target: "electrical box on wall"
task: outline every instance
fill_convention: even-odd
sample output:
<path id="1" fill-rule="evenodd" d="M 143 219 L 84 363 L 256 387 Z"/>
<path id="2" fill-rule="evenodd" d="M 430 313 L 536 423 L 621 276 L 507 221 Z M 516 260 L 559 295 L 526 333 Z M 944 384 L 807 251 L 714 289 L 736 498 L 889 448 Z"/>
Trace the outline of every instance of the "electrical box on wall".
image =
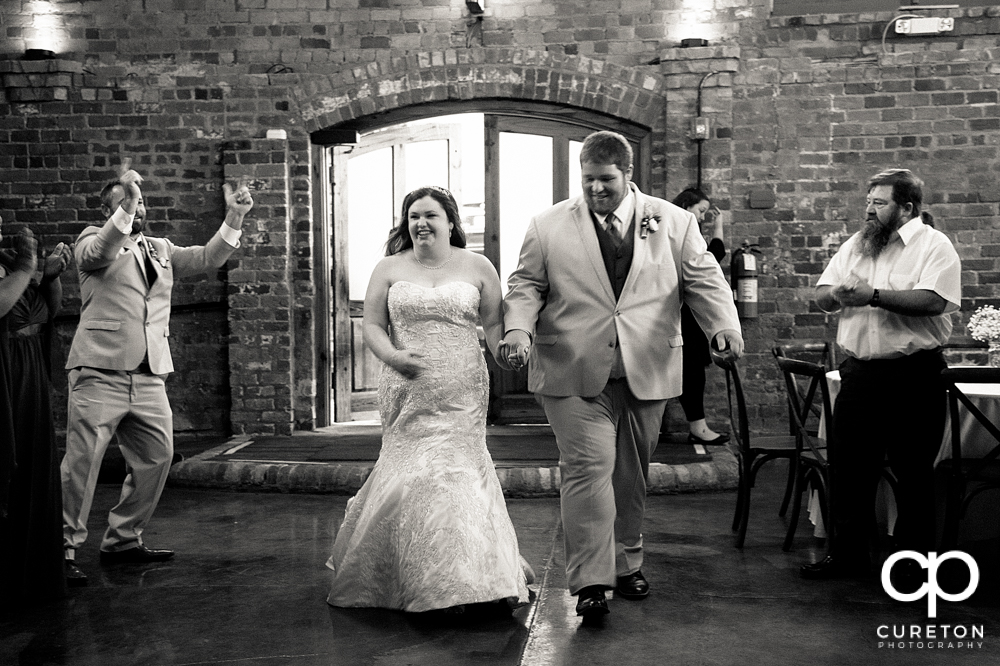
<path id="1" fill-rule="evenodd" d="M 695 140 L 705 140 L 709 138 L 710 130 L 710 123 L 708 118 L 704 117 L 695 117 L 692 122 L 692 138 Z"/>

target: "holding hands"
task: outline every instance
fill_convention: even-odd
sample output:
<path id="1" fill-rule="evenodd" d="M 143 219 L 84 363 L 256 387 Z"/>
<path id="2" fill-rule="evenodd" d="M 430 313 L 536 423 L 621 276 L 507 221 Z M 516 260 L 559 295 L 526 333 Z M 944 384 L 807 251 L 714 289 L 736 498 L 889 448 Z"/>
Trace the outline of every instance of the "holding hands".
<path id="1" fill-rule="evenodd" d="M 528 358 L 530 351 L 530 337 L 527 332 L 519 329 L 514 329 L 507 332 L 503 339 L 499 342 L 496 360 L 503 366 L 513 370 L 519 370 L 527 365 Z"/>

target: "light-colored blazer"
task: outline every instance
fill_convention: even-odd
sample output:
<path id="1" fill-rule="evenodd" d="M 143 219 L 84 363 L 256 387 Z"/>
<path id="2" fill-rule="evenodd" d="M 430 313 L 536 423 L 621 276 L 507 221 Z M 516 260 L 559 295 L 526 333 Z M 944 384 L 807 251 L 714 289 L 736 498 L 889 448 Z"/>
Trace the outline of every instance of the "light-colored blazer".
<path id="1" fill-rule="evenodd" d="M 88 226 L 76 240 L 75 257 L 79 273 L 81 300 L 80 320 L 68 355 L 66 370 L 82 366 L 115 370 L 134 370 L 146 355 L 153 374 L 166 374 L 174 370 L 168 342 L 171 292 L 175 279 L 204 272 L 223 265 L 235 249 L 218 233 L 204 246 L 178 247 L 166 239 L 145 237 L 159 257 L 153 263 L 157 276 L 151 288 L 145 273 L 145 261 L 136 240 L 123 233 L 110 220 L 102 227 Z"/>
<path id="2" fill-rule="evenodd" d="M 731 290 L 716 259 L 709 252 L 694 215 L 666 201 L 645 195 L 630 183 L 636 197 L 633 263 L 617 303 L 603 260 L 593 222 L 582 196 L 561 202 L 533 218 L 526 233 L 516 271 L 510 276 L 504 304 L 505 330 L 522 329 L 533 336 L 529 362 L 529 390 L 543 395 L 594 397 L 602 392 L 610 376 L 617 342 L 620 347 L 626 375 L 631 390 L 638 399 L 657 400 L 674 397 L 682 393 L 682 346 L 680 305 L 685 301 L 710 339 L 721 330 L 741 330 Z M 640 239 L 641 220 L 646 216 L 658 217 L 658 230 Z"/>

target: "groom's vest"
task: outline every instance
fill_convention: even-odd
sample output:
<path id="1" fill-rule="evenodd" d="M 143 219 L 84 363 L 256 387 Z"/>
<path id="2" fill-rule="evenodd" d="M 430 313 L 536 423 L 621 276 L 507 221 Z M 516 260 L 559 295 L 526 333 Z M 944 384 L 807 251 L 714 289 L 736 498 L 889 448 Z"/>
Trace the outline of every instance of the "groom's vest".
<path id="1" fill-rule="evenodd" d="M 632 264 L 634 246 L 633 229 L 634 223 L 630 223 L 624 233 L 622 241 L 617 247 L 613 238 L 596 219 L 591 212 L 591 218 L 594 224 L 598 239 L 602 258 L 610 280 L 616 301 L 620 296 Z"/>

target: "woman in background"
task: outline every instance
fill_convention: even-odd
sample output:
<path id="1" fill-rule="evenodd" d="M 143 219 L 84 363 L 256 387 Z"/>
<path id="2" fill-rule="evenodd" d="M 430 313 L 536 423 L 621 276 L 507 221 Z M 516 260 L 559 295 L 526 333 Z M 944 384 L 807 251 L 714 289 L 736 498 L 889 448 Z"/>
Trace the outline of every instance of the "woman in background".
<path id="1" fill-rule="evenodd" d="M 0 600 L 32 605 L 64 596 L 67 582 L 62 549 L 62 508 L 59 469 L 50 401 L 50 375 L 49 358 L 51 327 L 62 298 L 60 275 L 72 259 L 69 248 L 61 242 L 44 261 L 39 281 L 34 281 L 37 265 L 37 242 L 29 230 L 25 228 L 14 240 L 14 250 L 0 250 L 0 385 L 0 411 L 7 411 L 0 418 L 0 438 L 4 443 L 0 455 L 0 565 Z"/>
<path id="2" fill-rule="evenodd" d="M 683 392 L 679 399 L 689 427 L 688 441 L 692 443 L 718 445 L 728 441 L 729 435 L 716 433 L 707 424 L 704 408 L 704 392 L 706 381 L 706 367 L 711 364 L 711 359 L 708 340 L 686 304 L 681 308 L 683 347 Z M 697 188 L 688 188 L 678 194 L 672 203 L 694 214 L 701 225 L 708 225 L 711 236 L 707 247 L 720 264 L 727 251 L 723 241 L 723 229 L 721 211 L 712 205 L 706 194 Z M 660 432 L 665 432 L 668 425 L 665 418 Z"/>

